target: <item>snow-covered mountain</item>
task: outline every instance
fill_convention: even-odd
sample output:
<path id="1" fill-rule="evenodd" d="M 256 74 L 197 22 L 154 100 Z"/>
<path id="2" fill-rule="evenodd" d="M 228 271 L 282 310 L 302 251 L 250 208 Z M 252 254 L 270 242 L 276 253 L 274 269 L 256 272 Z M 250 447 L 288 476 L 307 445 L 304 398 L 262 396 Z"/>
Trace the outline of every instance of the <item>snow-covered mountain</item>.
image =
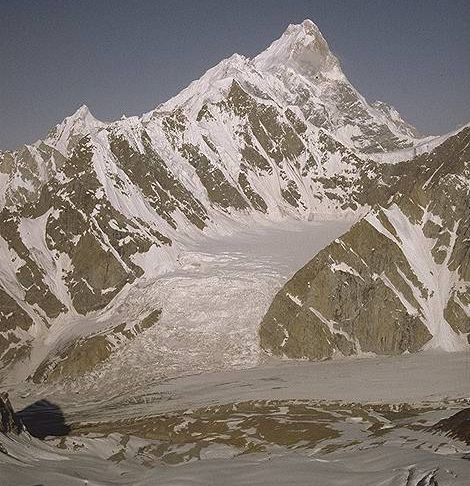
<path id="1" fill-rule="evenodd" d="M 165 272 L 174 265 L 187 240 L 201 234 L 229 231 L 235 223 L 282 219 L 340 217 L 359 218 L 374 204 L 379 186 L 385 188 L 383 161 L 390 152 L 401 151 L 394 161 L 431 140 L 418 138 L 415 130 L 401 118 L 397 111 L 383 102 L 369 104 L 349 82 L 318 28 L 309 19 L 298 25 L 290 25 L 282 36 L 252 60 L 236 54 L 208 71 L 172 99 L 140 117 L 128 117 L 108 124 L 96 120 L 85 105 L 53 129 L 46 138 L 12 152 L 0 152 L 0 359 L 4 369 L 20 360 L 38 362 L 37 379 L 48 375 L 58 362 L 37 354 L 38 343 L 48 343 L 53 336 L 58 357 L 86 352 L 93 363 L 105 358 L 114 347 L 130 339 L 158 319 L 159 305 L 140 307 L 131 321 L 111 326 L 115 303 L 137 280 Z M 102 322 L 102 329 L 90 328 L 90 317 Z M 80 329 L 80 339 L 70 329 Z"/>

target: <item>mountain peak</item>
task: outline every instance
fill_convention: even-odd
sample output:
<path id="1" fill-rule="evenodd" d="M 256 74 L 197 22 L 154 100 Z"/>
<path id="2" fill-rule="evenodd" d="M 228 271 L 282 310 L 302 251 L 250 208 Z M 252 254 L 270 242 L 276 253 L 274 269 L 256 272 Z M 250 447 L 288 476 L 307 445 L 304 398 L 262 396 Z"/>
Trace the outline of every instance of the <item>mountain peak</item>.
<path id="1" fill-rule="evenodd" d="M 266 70 L 276 69 L 280 66 L 287 66 L 308 77 L 314 76 L 320 71 L 325 72 L 330 71 L 334 68 L 339 68 L 339 63 L 336 57 L 332 54 L 326 41 L 321 32 L 315 23 L 308 18 L 299 24 L 290 24 L 281 37 L 275 41 L 264 51 L 254 58 L 254 62 L 259 69 Z"/>
<path id="2" fill-rule="evenodd" d="M 74 113 L 65 119 L 77 121 L 79 120 L 87 123 L 91 122 L 93 123 L 98 121 L 93 115 L 90 110 L 86 104 L 82 104 Z"/>
<path id="3" fill-rule="evenodd" d="M 75 141 L 93 130 L 104 126 L 105 124 L 94 117 L 87 106 L 88 105 L 83 104 L 71 115 L 65 118 L 62 122 L 57 125 L 49 132 L 46 142 L 56 148 L 65 155 L 66 155 L 73 146 Z"/>
<path id="4" fill-rule="evenodd" d="M 304 35 L 322 35 L 317 25 L 313 21 L 309 19 L 305 19 L 304 21 L 299 24 L 289 24 L 289 25 L 285 32 L 289 34 L 293 32 L 299 32 L 303 29 Z"/>
<path id="5" fill-rule="evenodd" d="M 87 105 L 86 104 L 82 104 L 71 117 L 76 118 L 82 118 L 92 114 L 91 113 Z"/>

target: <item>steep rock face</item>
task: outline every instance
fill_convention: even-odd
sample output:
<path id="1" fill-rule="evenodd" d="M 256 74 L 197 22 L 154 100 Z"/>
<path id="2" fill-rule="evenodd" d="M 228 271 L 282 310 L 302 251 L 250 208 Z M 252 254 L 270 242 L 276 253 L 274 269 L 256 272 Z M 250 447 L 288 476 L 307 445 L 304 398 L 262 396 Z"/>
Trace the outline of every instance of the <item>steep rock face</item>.
<path id="1" fill-rule="evenodd" d="M 290 25 L 286 32 L 265 51 L 253 59 L 253 63 L 258 70 L 269 73 L 274 91 L 290 104 L 298 106 L 307 120 L 323 128 L 336 133 L 342 143 L 366 153 L 386 151 L 411 146 L 416 134 L 413 128 L 401 119 L 400 115 L 392 107 L 380 102 L 370 105 L 351 85 L 341 70 L 340 63 L 330 50 L 327 43 L 316 25 L 309 20 L 305 20 L 301 25 Z M 276 86 L 279 82 L 288 87 L 288 92 L 280 92 Z"/>
<path id="2" fill-rule="evenodd" d="M 0 359 L 2 363 L 6 365 L 18 359 L 28 353 L 30 348 L 29 342 L 31 338 L 27 332 L 33 324 L 33 320 L 24 309 L 20 306 L 18 302 L 2 289 L 0 289 L 0 320 L 1 324 L 0 341 Z"/>
<path id="3" fill-rule="evenodd" d="M 384 184 L 380 197 L 388 202 L 383 205 L 377 205 L 347 233 L 327 247 L 297 273 L 277 295 L 263 320 L 260 330 L 261 345 L 272 353 L 291 357 L 317 359 L 330 357 L 339 352 L 345 355 L 367 352 L 386 354 L 418 351 L 424 347 L 433 347 L 449 351 L 461 349 L 466 345 L 470 330 L 470 280 L 469 276 L 470 254 L 470 129 L 466 128 L 427 155 L 393 166 L 384 166 L 379 180 Z"/>
<path id="4" fill-rule="evenodd" d="M 148 222 L 119 210 L 113 205 L 100 176 L 103 168 L 96 154 L 98 148 L 91 136 L 85 136 L 75 143 L 70 155 L 36 194 L 29 195 L 27 203 L 4 206 L 1 214 L 0 243 L 3 258 L 0 276 L 1 295 L 1 358 L 4 365 L 26 358 L 36 337 L 47 335 L 48 329 L 56 320 L 97 311 L 108 305 L 123 288 L 144 274 L 143 268 L 134 262 L 135 258 L 157 248 L 170 245 L 171 241 Z M 120 183 L 115 177 L 112 190 Z"/>
<path id="5" fill-rule="evenodd" d="M 12 406 L 9 399 L 8 393 L 2 392 L 0 394 L 0 433 L 6 434 L 13 433 L 19 434 L 22 430 L 21 422 L 16 416 Z M 4 450 L 1 452 L 5 452 Z"/>

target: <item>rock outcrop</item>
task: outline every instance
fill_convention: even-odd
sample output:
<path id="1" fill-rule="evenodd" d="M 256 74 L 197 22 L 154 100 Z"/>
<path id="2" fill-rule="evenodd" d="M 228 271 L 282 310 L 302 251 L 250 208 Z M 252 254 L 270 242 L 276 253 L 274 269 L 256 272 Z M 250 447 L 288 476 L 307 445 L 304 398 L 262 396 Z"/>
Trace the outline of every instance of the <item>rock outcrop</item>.
<path id="1" fill-rule="evenodd" d="M 468 445 L 470 445 L 470 408 L 467 408 L 460 411 L 448 418 L 440 421 L 431 428 L 431 430 L 442 433 L 449 437 L 463 441 Z"/>
<path id="2" fill-rule="evenodd" d="M 271 353 L 296 358 L 322 359 L 331 357 L 338 353 L 345 355 L 364 353 L 389 354 L 412 352 L 431 347 L 452 351 L 467 347 L 470 327 L 470 128 L 466 128 L 429 153 L 406 162 L 381 168 L 380 184 L 365 197 L 370 201 L 378 200 L 371 211 L 344 235 L 329 245 L 293 276 L 276 296 L 261 324 L 260 333 L 261 345 Z"/>
<path id="3" fill-rule="evenodd" d="M 21 421 L 17 417 L 10 402 L 9 398 L 8 393 L 4 392 L 0 392 L 0 432 L 4 434 L 8 434 L 13 433 L 18 434 L 22 431 L 23 427 Z"/>

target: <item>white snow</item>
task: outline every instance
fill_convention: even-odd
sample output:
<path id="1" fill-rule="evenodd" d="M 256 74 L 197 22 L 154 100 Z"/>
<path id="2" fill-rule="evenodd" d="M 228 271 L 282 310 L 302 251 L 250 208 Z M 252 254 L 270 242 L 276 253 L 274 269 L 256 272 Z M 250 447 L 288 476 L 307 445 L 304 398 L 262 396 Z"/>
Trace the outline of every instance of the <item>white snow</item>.
<path id="1" fill-rule="evenodd" d="M 5 202 L 5 193 L 7 188 L 7 184 L 9 180 L 10 175 L 5 173 L 1 172 L 0 173 L 0 210 L 4 208 Z"/>
<path id="2" fill-rule="evenodd" d="M 442 264 L 436 263 L 431 252 L 435 241 L 425 236 L 423 230 L 424 222 L 428 219 L 433 220 L 433 216 L 424 216 L 422 224 L 413 224 L 397 205 L 393 204 L 390 208 L 384 209 L 383 213 L 396 231 L 396 237 L 380 222 L 376 214 L 370 212 L 365 219 L 378 231 L 394 242 L 402 251 L 413 273 L 426 290 L 425 295 L 399 268 L 398 270 L 403 279 L 409 286 L 415 299 L 419 304 L 419 310 L 428 329 L 433 337 L 425 347 L 430 348 L 438 348 L 449 351 L 463 350 L 467 345 L 465 336 L 457 334 L 450 326 L 443 314 L 452 291 L 458 280 L 458 275 L 456 271 L 451 271 L 448 264 L 452 253 L 456 235 L 456 226 L 451 233 L 451 241 L 447 249 L 447 256 Z M 417 311 L 412 303 L 406 301 L 406 297 L 396 290 L 391 283 L 383 280 L 397 295 L 412 315 L 416 315 Z"/>
<path id="3" fill-rule="evenodd" d="M 351 274 L 352 275 L 356 276 L 362 279 L 362 278 L 358 272 L 349 265 L 344 262 L 334 262 L 331 266 L 331 270 L 334 272 L 338 271 Z"/>
<path id="4" fill-rule="evenodd" d="M 86 105 L 82 105 L 75 113 L 66 118 L 51 131 L 45 142 L 55 148 L 64 155 L 69 155 L 70 149 L 70 141 L 78 137 L 86 135 L 91 131 L 94 131 L 107 125 L 106 124 L 96 119 L 91 113 Z"/>
<path id="5" fill-rule="evenodd" d="M 22 218 L 18 228 L 22 242 L 28 249 L 31 257 L 44 272 L 44 281 L 59 299 L 63 303 L 72 309 L 71 299 L 63 279 L 64 274 L 69 268 L 70 263 L 68 258 L 59 258 L 55 259 L 52 252 L 48 248 L 45 238 L 46 232 L 46 223 L 52 211 L 48 211 L 41 216 L 35 219 L 29 218 Z"/>
<path id="6" fill-rule="evenodd" d="M 260 71 L 267 70 L 276 69 L 281 65 L 287 66 L 299 72 L 308 76 L 313 76 L 320 70 L 327 72 L 339 67 L 339 63 L 330 51 L 326 42 L 318 28 L 311 20 L 307 19 L 299 25 L 291 24 L 280 38 L 272 43 L 267 49 L 253 59 L 253 63 Z M 346 79 L 343 75 L 342 80 Z"/>
<path id="7" fill-rule="evenodd" d="M 457 335 L 444 319 L 443 310 L 457 279 L 447 266 L 455 239 L 454 227 L 446 262 L 438 266 L 430 256 L 432 242 L 394 206 L 385 212 L 400 241 L 371 212 L 367 221 L 401 247 L 414 274 L 430 293 L 427 297 L 401 272 L 420 307 L 416 309 L 385 275 L 379 276 L 413 316 L 419 311 L 433 336 L 427 353 L 392 358 L 346 359 L 324 363 L 294 363 L 269 359 L 259 350 L 258 325 L 274 295 L 284 282 L 320 249 L 348 229 L 365 208 L 352 213 L 338 209 L 341 205 L 325 195 L 324 186 L 312 181 L 312 175 L 327 177 L 339 175 L 353 182 L 358 175 L 337 151 L 325 159 L 316 145 L 323 133 L 357 150 L 354 138 L 363 136 L 362 127 L 345 119 L 337 102 L 338 89 L 347 88 L 356 96 L 369 124 L 385 124 L 400 140 L 413 144 L 413 148 L 389 154 L 371 154 L 375 160 L 391 163 L 429 151 L 445 139 L 441 136 L 416 140 L 396 111 L 370 104 L 351 86 L 316 25 L 308 19 L 299 25 L 291 25 L 282 37 L 252 60 L 236 54 L 215 66 L 171 100 L 141 117 L 128 117 L 108 125 L 95 119 L 85 105 L 53 129 L 44 142 L 68 156 L 75 140 L 88 133 L 94 148 L 93 167 L 102 186 L 94 196 L 108 199 L 114 208 L 135 222 L 139 218 L 177 241 L 172 247 L 153 245 L 148 252 L 132 256 L 134 262 L 146 270 L 144 278 L 124 287 L 110 306 L 82 317 L 72 310 L 51 322 L 47 334 L 35 315 L 35 340 L 29 364 L 20 363 L 4 385 L 14 391 L 16 402 L 27 406 L 31 400 L 46 397 L 56 400 L 67 413 L 93 420 L 129 417 L 231 401 L 260 400 L 430 401 L 468 397 L 467 354 L 437 354 L 436 349 L 457 351 L 464 348 L 464 336 Z M 3 437 L 10 455 L 0 454 L 0 473 L 11 485 L 41 482 L 45 484 L 178 484 L 310 484 L 313 476 L 322 484 L 344 484 L 352 478 L 360 485 L 430 485 L 436 463 L 441 467 L 439 484 L 461 484 L 463 466 L 452 457 L 436 457 L 434 450 L 445 456 L 449 451 L 426 438 L 418 451 L 411 435 L 408 442 L 398 435 L 380 450 L 374 439 L 333 458 L 282 450 L 233 459 L 233 447 L 216 445 L 204 451 L 202 461 L 174 468 L 163 465 L 147 471 L 134 460 L 140 447 L 149 443 L 131 436 L 126 454 L 133 452 L 133 459 L 118 465 L 107 458 L 120 452 L 120 437 L 82 438 L 66 451 L 24 436 L 18 441 Z M 307 151 L 296 160 L 273 163 L 271 175 L 249 175 L 249 182 L 268 204 L 268 214 L 226 213 L 209 204 L 207 192 L 191 167 L 164 134 L 163 119 L 180 107 L 188 123 L 178 143 L 196 143 L 230 182 L 238 179 L 245 121 L 214 104 L 225 97 L 234 79 L 262 105 L 285 112 L 289 107 L 308 127 L 303 143 L 315 160 L 315 169 L 305 177 L 293 165 L 306 163 Z M 141 136 L 144 130 L 172 172 L 208 210 L 210 224 L 203 234 L 195 230 L 178 209 L 172 214 L 178 226 L 175 231 L 153 208 L 111 155 L 105 127 L 124 135 L 134 149 L 143 151 Z M 51 352 L 57 351 L 72 339 L 125 323 L 127 330 L 157 308 L 162 310 L 160 321 L 86 375 L 63 383 L 38 386 L 22 380 Z M 46 214 L 37 219 L 24 218 L 19 227 L 20 235 L 35 262 L 45 271 L 45 279 L 58 297 L 71 308 L 70 297 L 61 278 L 72 264 L 66 254 L 50 255 L 45 239 Z M 55 158 L 48 167 L 39 154 L 40 141 L 24 150 L 38 165 L 38 181 L 23 178 L 18 170 L 10 179 L 0 173 L 0 207 L 4 204 L 5 192 L 19 189 L 33 192 L 55 172 Z M 0 237 L 1 277 L 2 286 L 26 308 L 15 274 L 22 262 Z M 296 181 L 303 206 L 297 210 L 282 200 L 283 177 Z M 307 123 L 314 112 L 326 112 L 332 133 Z M 344 262 L 333 262 L 332 270 L 359 276 L 358 272 Z M 365 424 L 352 415 L 344 429 L 350 435 Z M 195 120 L 200 109 L 208 101 L 213 120 Z M 333 188 L 333 196 L 349 198 L 348 189 Z M 334 323 L 311 309 L 334 333 Z M 293 302 L 302 307 L 300 296 L 287 294 Z M 266 152 L 255 139 L 255 148 L 266 158 Z M 114 247 L 111 252 L 126 266 Z M 307 102 L 299 102 L 299 96 L 306 93 Z M 211 142 L 219 154 L 212 154 Z"/>
<path id="8" fill-rule="evenodd" d="M 300 307 L 303 305 L 302 302 L 299 297 L 293 295 L 288 292 L 287 291 L 286 295 L 289 299 L 293 301 L 294 303 Z"/>

